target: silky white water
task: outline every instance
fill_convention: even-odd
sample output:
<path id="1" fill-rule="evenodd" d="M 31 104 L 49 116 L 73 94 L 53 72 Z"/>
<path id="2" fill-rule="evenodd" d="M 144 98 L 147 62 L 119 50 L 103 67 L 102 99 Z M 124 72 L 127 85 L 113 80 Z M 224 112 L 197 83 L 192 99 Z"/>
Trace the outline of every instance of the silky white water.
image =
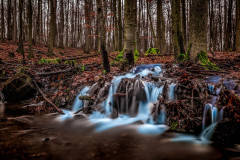
<path id="1" fill-rule="evenodd" d="M 164 85 L 160 86 L 152 82 L 147 81 L 143 78 L 151 74 L 155 76 L 162 77 L 162 72 L 161 65 L 157 64 L 155 65 L 145 65 L 139 66 L 135 68 L 129 73 L 115 77 L 112 79 L 109 89 L 107 98 L 103 103 L 102 101 L 103 112 L 94 111 L 89 117 L 89 121 L 96 125 L 96 131 L 99 132 L 116 127 L 136 123 L 141 125 L 137 125 L 137 129 L 139 133 L 143 134 L 154 135 L 161 134 L 169 128 L 165 125 L 166 117 L 166 113 L 165 108 L 162 108 L 155 121 L 150 113 L 151 108 L 158 102 L 158 98 L 163 95 Z M 110 118 L 113 112 L 113 97 L 116 92 L 119 85 L 123 79 L 133 79 L 138 77 L 133 87 L 141 87 L 142 83 L 147 98 L 139 103 L 137 114 L 135 116 L 131 116 L 127 114 L 118 114 L 118 117 L 114 119 Z M 223 119 L 223 109 L 219 113 L 215 105 L 216 97 L 212 99 L 211 103 L 205 105 L 204 109 L 203 122 L 203 130 L 202 134 L 197 137 L 195 136 L 183 135 L 179 135 L 172 140 L 175 141 L 190 141 L 195 142 L 200 140 L 205 143 L 209 140 L 213 132 L 218 121 Z M 63 115 L 59 118 L 62 120 L 68 119 L 73 117 L 75 112 L 79 110 L 82 107 L 84 107 L 84 102 L 78 98 L 80 96 L 88 95 L 89 90 L 91 90 L 90 87 L 84 87 L 74 101 L 74 104 L 71 111 L 68 110 L 64 110 L 65 115 Z M 168 89 L 167 91 L 168 101 L 172 101 L 175 100 L 175 92 L 177 84 L 175 83 L 167 83 Z M 207 114 L 209 112 L 211 112 L 211 124 L 207 127 L 205 126 Z M 215 92 L 212 85 L 209 85 L 209 92 Z M 126 97 L 126 105 L 129 105 Z"/>

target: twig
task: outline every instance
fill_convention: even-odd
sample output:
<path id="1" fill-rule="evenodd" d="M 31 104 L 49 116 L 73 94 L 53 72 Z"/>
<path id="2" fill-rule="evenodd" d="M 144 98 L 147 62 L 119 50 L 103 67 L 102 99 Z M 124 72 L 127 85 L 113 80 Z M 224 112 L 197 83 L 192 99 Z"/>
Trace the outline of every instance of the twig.
<path id="1" fill-rule="evenodd" d="M 52 102 L 47 98 L 41 89 L 40 89 L 35 80 L 33 80 L 34 83 L 37 89 L 43 97 L 45 100 L 47 102 L 53 106 L 58 113 L 63 114 L 64 114 L 62 110 L 60 109 Z"/>

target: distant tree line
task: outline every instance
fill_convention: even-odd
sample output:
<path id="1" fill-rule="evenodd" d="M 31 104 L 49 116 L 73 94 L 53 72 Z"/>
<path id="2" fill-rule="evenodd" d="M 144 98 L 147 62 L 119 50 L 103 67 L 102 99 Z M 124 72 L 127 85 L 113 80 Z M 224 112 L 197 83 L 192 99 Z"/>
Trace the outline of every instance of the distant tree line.
<path id="1" fill-rule="evenodd" d="M 48 53 L 51 57 L 54 47 L 64 48 L 67 47 L 75 47 L 82 48 L 87 53 L 98 50 L 107 53 L 107 51 L 122 51 L 124 48 L 125 57 L 132 59 L 132 55 L 135 49 L 142 53 L 149 48 L 158 48 L 161 53 L 182 53 L 186 51 L 189 43 L 193 43 L 192 50 L 192 60 L 200 50 L 207 50 L 212 49 L 216 51 L 240 51 L 240 4 L 239 0 L 17 0 L 0 0 L 1 5 L 0 24 L 0 38 L 2 42 L 8 40 L 19 44 L 18 51 L 22 53 L 23 48 L 21 43 L 27 41 L 29 46 L 28 57 L 32 58 L 32 45 L 43 44 L 48 46 Z"/>

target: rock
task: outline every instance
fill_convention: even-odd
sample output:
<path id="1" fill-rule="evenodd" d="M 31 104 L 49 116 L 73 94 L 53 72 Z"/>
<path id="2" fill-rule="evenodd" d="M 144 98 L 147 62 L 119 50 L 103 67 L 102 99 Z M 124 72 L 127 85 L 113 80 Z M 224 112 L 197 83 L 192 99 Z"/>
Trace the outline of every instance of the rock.
<path id="1" fill-rule="evenodd" d="M 239 137 L 240 129 L 240 122 L 234 121 L 227 118 L 224 119 L 224 120 L 218 123 L 211 139 L 215 144 L 227 146 L 231 146 L 235 144 L 240 144 L 240 135 Z"/>
<path id="2" fill-rule="evenodd" d="M 25 74 L 21 73 L 17 73 L 11 78 L 6 81 L 1 85 L 3 86 L 2 93 L 4 94 L 5 98 L 6 101 L 15 102 L 22 101 L 30 98 L 34 96 L 34 94 L 36 91 L 32 82 L 32 79 L 28 76 Z"/>

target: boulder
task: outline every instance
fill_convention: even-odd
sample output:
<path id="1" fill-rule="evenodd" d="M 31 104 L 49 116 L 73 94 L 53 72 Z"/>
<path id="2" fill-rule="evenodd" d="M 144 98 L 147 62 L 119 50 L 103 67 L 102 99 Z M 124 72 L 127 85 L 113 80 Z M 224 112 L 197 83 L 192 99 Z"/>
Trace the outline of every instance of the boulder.
<path id="1" fill-rule="evenodd" d="M 30 98 L 34 96 L 34 94 L 36 91 L 32 82 L 32 79 L 28 76 L 26 74 L 20 73 L 18 73 L 6 81 L 1 85 L 3 86 L 2 93 L 4 94 L 5 98 L 6 101 L 11 102 L 17 102 L 25 100 Z"/>

